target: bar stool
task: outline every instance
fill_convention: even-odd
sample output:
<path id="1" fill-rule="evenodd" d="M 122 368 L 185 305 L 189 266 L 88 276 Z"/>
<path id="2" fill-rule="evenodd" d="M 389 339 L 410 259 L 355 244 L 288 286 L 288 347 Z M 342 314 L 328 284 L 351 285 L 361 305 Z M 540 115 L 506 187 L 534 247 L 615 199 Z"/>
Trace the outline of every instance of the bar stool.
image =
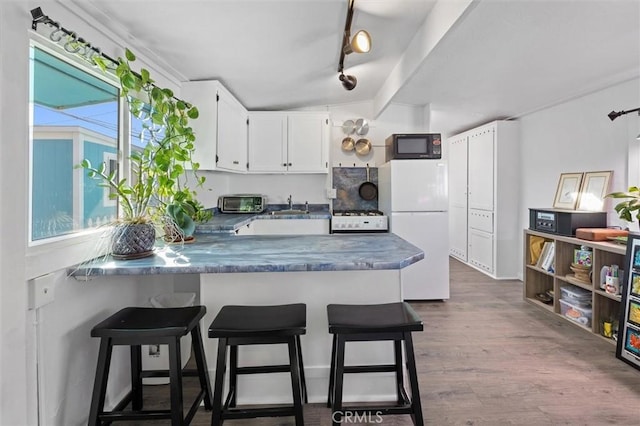
<path id="1" fill-rule="evenodd" d="M 423 420 L 411 332 L 424 330 L 421 319 L 406 302 L 393 303 L 372 305 L 349 305 L 331 304 L 327 306 L 329 333 L 333 334 L 330 375 L 327 406 L 332 409 L 332 421 L 334 426 L 339 425 L 344 413 L 372 416 L 385 415 L 410 414 L 415 425 L 423 425 Z M 372 373 L 374 372 L 395 372 L 397 405 L 363 406 L 344 406 L 342 401 L 344 373 Z M 355 341 L 394 341 L 395 364 L 344 366 L 345 343 Z M 411 399 L 407 395 L 404 385 L 401 341 L 404 342 L 408 374 L 411 391 Z"/>
<path id="2" fill-rule="evenodd" d="M 211 391 L 199 322 L 206 313 L 205 306 L 166 308 L 127 307 L 114 314 L 91 329 L 91 336 L 100 338 L 100 346 L 88 425 L 101 425 L 103 421 L 108 423 L 121 420 L 146 420 L 171 419 L 171 425 L 189 425 L 203 399 L 206 411 L 211 409 Z M 113 346 L 124 345 L 130 346 L 131 368 L 131 391 L 109 412 L 103 411 Z M 143 410 L 143 377 L 170 377 L 170 410 Z M 142 371 L 141 345 L 153 345 L 155 344 L 167 344 L 169 349 L 169 370 L 158 370 Z M 183 418 L 183 376 L 198 376 L 200 384 L 200 390 L 187 415 Z M 180 338 L 191 332 L 192 343 L 197 369 L 182 369 L 180 345 Z M 131 411 L 123 410 L 131 402 Z"/>
<path id="3" fill-rule="evenodd" d="M 209 338 L 218 338 L 217 361 L 212 414 L 212 426 L 219 426 L 225 419 L 294 416 L 297 426 L 304 425 L 302 401 L 307 402 L 307 395 L 300 341 L 300 335 L 306 334 L 306 304 L 289 304 L 274 306 L 223 306 L 209 327 L 208 334 Z M 254 408 L 236 408 L 236 398 L 238 393 L 237 376 L 242 374 L 277 373 L 290 371 L 293 399 L 293 406 Z M 238 367 L 238 347 L 244 345 L 284 344 L 288 344 L 289 364 L 264 366 Z M 230 357 L 229 391 L 223 406 L 222 399 L 227 357 L 227 347 L 229 347 Z"/>

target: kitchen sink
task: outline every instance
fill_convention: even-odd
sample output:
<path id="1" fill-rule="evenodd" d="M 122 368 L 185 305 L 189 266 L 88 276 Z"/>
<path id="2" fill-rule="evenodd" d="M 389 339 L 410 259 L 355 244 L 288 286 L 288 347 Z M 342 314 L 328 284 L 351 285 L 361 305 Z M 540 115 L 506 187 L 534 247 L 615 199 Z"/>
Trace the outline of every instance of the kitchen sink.
<path id="1" fill-rule="evenodd" d="M 289 209 L 287 210 L 282 210 L 274 211 L 270 212 L 270 215 L 302 215 L 309 214 L 309 212 L 305 210 Z"/>

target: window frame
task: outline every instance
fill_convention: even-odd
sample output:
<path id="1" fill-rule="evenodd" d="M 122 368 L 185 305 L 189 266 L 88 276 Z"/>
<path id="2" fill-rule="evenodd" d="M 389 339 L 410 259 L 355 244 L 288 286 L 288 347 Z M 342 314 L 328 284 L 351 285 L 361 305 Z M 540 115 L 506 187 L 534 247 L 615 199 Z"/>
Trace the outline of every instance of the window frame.
<path id="1" fill-rule="evenodd" d="M 91 228 L 79 230 L 68 234 L 37 240 L 32 240 L 32 219 L 33 149 L 34 107 L 31 96 L 27 94 L 28 120 L 28 178 L 28 217 L 26 221 L 27 228 L 25 237 L 27 242 L 27 275 L 31 278 L 87 260 L 87 252 L 97 256 L 106 254 L 105 244 L 98 245 L 97 241 L 105 231 L 105 228 Z M 29 41 L 28 49 L 37 48 L 63 61 L 78 67 L 89 74 L 113 86 L 120 91 L 119 82 L 115 75 L 104 74 L 98 69 L 93 69 L 84 61 L 66 52 L 62 48 L 36 32 L 31 31 Z M 117 162 L 121 177 L 129 177 L 130 167 L 128 157 L 130 150 L 130 117 L 123 98 L 118 97 L 118 125 L 117 136 L 119 143 L 117 150 Z M 33 91 L 33 64 L 29 58 L 29 90 Z M 74 186 L 77 185 L 77 177 L 83 170 L 75 170 L 79 174 L 73 177 Z M 120 217 L 120 209 L 117 205 L 117 216 Z"/>

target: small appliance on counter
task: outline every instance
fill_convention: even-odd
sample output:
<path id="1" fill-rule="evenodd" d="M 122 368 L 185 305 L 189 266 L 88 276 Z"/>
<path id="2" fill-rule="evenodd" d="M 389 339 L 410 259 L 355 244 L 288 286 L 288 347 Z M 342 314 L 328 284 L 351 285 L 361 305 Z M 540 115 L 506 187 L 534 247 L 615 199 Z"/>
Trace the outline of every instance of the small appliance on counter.
<path id="1" fill-rule="evenodd" d="M 357 233 L 380 232 L 388 232 L 388 217 L 378 210 L 334 210 L 332 216 L 330 229 L 332 233 Z"/>
<path id="2" fill-rule="evenodd" d="M 228 195 L 223 195 L 218 198 L 218 208 L 221 213 L 260 213 L 264 211 L 266 206 L 266 198 L 264 195 L 256 194 L 230 194 Z"/>

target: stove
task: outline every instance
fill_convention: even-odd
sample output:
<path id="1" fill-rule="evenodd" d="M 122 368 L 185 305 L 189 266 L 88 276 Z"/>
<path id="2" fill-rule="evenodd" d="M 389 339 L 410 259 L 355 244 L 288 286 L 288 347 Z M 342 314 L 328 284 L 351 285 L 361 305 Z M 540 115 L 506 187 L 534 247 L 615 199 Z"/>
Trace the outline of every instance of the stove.
<path id="1" fill-rule="evenodd" d="M 350 233 L 383 232 L 388 232 L 388 218 L 380 210 L 334 210 L 331 220 L 331 233 Z"/>

